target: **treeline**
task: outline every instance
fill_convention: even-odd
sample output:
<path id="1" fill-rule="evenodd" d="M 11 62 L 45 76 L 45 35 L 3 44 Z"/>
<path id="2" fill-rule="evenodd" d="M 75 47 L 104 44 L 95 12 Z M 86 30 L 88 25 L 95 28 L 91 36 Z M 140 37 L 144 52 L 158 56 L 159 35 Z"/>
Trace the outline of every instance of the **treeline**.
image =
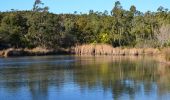
<path id="1" fill-rule="evenodd" d="M 57 14 L 49 13 L 47 7 L 44 9 L 40 9 L 34 4 L 34 10 L 28 11 L 20 11 L 0 12 L 0 49 L 12 47 L 19 48 L 31 48 L 41 46 L 39 47 L 52 48 L 67 48 L 78 44 L 99 43 L 107 43 L 112 45 L 115 47 L 125 46 L 130 47 L 162 47 L 170 45 L 170 14 L 169 10 L 162 7 L 158 8 L 157 12 L 150 12 L 150 11 L 143 13 L 137 10 L 133 4 L 128 11 L 123 8 L 118 0 L 111 11 L 111 13 L 107 11 L 101 12 L 95 12 L 91 9 L 88 14 L 77 14 L 76 12 L 73 14 Z"/>

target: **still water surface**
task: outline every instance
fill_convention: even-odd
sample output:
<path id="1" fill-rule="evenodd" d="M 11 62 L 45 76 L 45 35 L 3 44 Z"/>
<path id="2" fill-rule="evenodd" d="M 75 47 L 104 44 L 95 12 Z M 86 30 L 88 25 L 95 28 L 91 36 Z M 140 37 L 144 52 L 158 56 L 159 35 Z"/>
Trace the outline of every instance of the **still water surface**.
<path id="1" fill-rule="evenodd" d="M 10 58 L 0 58 L 0 100 L 166 100 L 170 99 L 170 66 L 165 65 L 157 62 L 151 57 L 112 57 L 108 56 L 102 57 L 94 57 L 64 56 L 48 56 L 44 57 L 32 57 Z"/>

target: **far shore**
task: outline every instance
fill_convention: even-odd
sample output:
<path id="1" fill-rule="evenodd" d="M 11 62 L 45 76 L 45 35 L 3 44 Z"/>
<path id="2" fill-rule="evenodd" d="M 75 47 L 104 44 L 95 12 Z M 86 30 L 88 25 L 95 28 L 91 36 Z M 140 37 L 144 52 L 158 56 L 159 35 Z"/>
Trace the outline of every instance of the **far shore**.
<path id="1" fill-rule="evenodd" d="M 48 49 L 39 47 L 31 49 L 20 49 L 10 48 L 2 50 L 0 50 L 0 57 L 7 57 L 30 56 L 37 56 L 54 55 L 65 55 L 63 54 L 72 55 L 70 54 L 77 55 L 85 56 L 88 55 L 100 55 L 117 56 L 155 56 L 158 61 L 162 63 L 169 64 L 170 64 L 170 48 L 164 48 L 160 49 L 156 48 L 125 48 L 127 47 L 121 48 L 115 48 L 110 45 L 104 44 L 84 44 L 86 45 L 81 45 L 73 47 L 69 49 L 58 49 L 56 50 L 52 49 Z"/>
<path id="2" fill-rule="evenodd" d="M 39 56 L 52 55 L 67 54 L 69 54 L 69 50 L 65 49 L 59 49 L 55 50 L 53 49 L 49 49 L 38 47 L 36 48 L 30 49 L 16 48 L 18 49 L 14 48 L 10 48 L 2 50 L 0 50 L 0 57 L 6 58 L 7 57 L 14 57 L 29 56 Z"/>

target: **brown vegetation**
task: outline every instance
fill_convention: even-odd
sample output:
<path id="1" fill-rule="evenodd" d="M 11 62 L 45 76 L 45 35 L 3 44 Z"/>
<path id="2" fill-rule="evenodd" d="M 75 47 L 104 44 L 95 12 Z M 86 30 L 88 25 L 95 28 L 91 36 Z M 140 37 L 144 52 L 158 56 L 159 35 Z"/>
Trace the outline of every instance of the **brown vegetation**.
<path id="1" fill-rule="evenodd" d="M 84 55 L 82 56 L 89 55 L 104 55 L 121 56 L 130 56 L 147 55 L 154 55 L 156 59 L 160 62 L 166 63 L 170 64 L 170 48 L 157 49 L 155 48 L 114 48 L 110 45 L 106 44 L 84 44 L 86 45 L 81 45 L 71 48 L 70 50 L 66 49 L 60 49 L 56 50 L 43 48 L 39 47 L 31 49 L 16 49 L 12 48 L 0 51 L 0 57 L 5 57 L 22 56 L 37 56 L 46 55 L 63 54 L 69 54 Z"/>
<path id="2" fill-rule="evenodd" d="M 160 50 L 159 49 L 151 48 L 114 48 L 110 45 L 104 44 L 91 44 L 87 45 L 77 46 L 72 49 L 72 53 L 80 55 L 156 55 L 160 54 Z"/>
<path id="3" fill-rule="evenodd" d="M 46 55 L 61 54 L 66 54 L 70 51 L 63 49 L 54 50 L 52 49 L 48 49 L 40 47 L 35 47 L 37 48 L 29 49 L 17 49 L 11 48 L 4 50 L 0 51 L 0 57 L 6 57 L 21 56 L 37 56 Z"/>
<path id="4" fill-rule="evenodd" d="M 168 62 L 170 62 L 170 48 L 165 48 L 161 50 L 163 51 L 162 52 L 163 58 L 166 58 L 164 59 Z"/>

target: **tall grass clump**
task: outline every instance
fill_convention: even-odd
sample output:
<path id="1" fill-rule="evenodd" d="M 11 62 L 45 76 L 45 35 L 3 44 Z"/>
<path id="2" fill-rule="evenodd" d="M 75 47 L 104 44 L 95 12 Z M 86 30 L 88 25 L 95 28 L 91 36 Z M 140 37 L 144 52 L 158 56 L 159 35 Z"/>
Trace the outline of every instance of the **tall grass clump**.
<path id="1" fill-rule="evenodd" d="M 170 61 L 170 48 L 166 48 L 164 49 L 163 50 L 163 54 L 165 58 L 166 61 Z"/>

